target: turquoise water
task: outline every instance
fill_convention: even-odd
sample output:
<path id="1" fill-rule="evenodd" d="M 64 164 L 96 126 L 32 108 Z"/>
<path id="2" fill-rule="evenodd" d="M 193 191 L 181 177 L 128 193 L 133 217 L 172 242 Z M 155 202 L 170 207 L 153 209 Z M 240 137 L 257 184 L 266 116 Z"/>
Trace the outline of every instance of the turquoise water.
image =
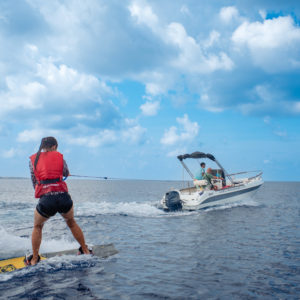
<path id="1" fill-rule="evenodd" d="M 82 228 L 89 244 L 113 243 L 120 253 L 106 260 L 93 257 L 87 258 L 73 256 L 52 258 L 34 267 L 0 275 L 0 299 L 216 299 L 298 299 L 300 294 L 300 183 L 266 182 L 252 199 L 246 198 L 238 204 L 194 212 L 179 212 L 167 213 L 158 208 L 158 204 L 162 196 L 168 189 L 181 186 L 181 182 L 145 181 L 107 181 L 69 180 L 70 193 L 74 202 L 76 219 Z M 0 179 L 0 259 L 23 254 L 31 247 L 30 237 L 32 228 L 34 208 L 36 204 L 30 180 L 24 179 Z M 61 217 L 57 215 L 48 221 L 44 228 L 41 252 L 58 251 L 78 247 Z"/>

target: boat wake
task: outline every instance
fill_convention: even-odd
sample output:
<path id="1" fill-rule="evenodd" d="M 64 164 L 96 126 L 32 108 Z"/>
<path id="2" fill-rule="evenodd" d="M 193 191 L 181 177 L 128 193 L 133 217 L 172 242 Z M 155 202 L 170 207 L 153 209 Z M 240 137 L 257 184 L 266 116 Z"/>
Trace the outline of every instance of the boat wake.
<path id="1" fill-rule="evenodd" d="M 31 252 L 31 237 L 21 237 L 8 232 L 3 228 L 0 227 L 0 259 L 4 259 L 21 256 L 26 254 L 26 252 Z M 63 239 L 52 239 L 48 240 L 44 238 L 40 249 L 40 253 L 47 252 L 61 251 L 79 247 L 77 241 L 70 241 Z"/>
<path id="2" fill-rule="evenodd" d="M 259 206 L 259 204 L 250 198 L 245 198 L 245 199 L 234 203 L 222 205 L 194 211 L 189 211 L 185 210 L 168 212 L 164 211 L 159 203 L 155 202 L 148 202 L 144 203 L 136 202 L 124 202 L 114 203 L 103 201 L 104 202 L 94 203 L 89 202 L 81 203 L 77 203 L 75 211 L 75 215 L 79 217 L 95 217 L 99 215 L 106 215 L 121 216 L 158 218 L 163 217 L 175 217 L 196 214 L 202 211 L 203 212 L 228 209 L 241 206 Z"/>
<path id="3" fill-rule="evenodd" d="M 76 211 L 76 216 L 86 216 L 109 215 L 121 215 L 126 216 L 147 217 L 153 217 L 165 214 L 162 210 L 160 210 L 151 203 L 125 202 L 113 203 L 104 201 L 99 203 L 93 203 L 87 202 L 78 204 Z"/>
<path id="4" fill-rule="evenodd" d="M 95 203 L 88 202 L 82 203 L 78 203 L 75 210 L 75 216 L 85 217 L 83 216 L 93 217 L 99 215 L 111 215 L 122 216 L 141 217 L 145 217 L 154 218 L 159 217 L 180 216 L 192 214 L 193 212 L 187 212 L 182 211 L 174 212 L 170 213 L 166 212 L 159 207 L 159 203 L 155 202 L 147 202 L 143 203 L 135 202 L 126 202 L 112 203 L 104 201 L 105 202 Z"/>

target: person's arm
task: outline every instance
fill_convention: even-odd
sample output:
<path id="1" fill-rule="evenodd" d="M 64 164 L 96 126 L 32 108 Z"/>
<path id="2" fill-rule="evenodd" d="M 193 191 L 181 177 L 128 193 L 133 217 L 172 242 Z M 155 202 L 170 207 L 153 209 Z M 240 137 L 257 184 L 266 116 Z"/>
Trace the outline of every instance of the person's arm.
<path id="1" fill-rule="evenodd" d="M 210 184 L 212 177 L 212 175 L 208 173 L 207 173 L 205 173 L 203 177 L 203 179 L 207 180 Z"/>
<path id="2" fill-rule="evenodd" d="M 70 174 L 68 167 L 68 166 L 65 160 L 63 160 L 63 175 L 64 177 L 68 177 Z"/>
<path id="3" fill-rule="evenodd" d="M 203 177 L 205 173 L 205 169 L 203 168 L 201 168 L 201 173 L 202 177 Z"/>
<path id="4" fill-rule="evenodd" d="M 29 160 L 29 167 L 31 176 L 31 180 L 33 185 L 34 190 L 36 185 L 37 184 L 37 180 L 34 173 L 33 168 L 33 166 L 31 160 Z"/>

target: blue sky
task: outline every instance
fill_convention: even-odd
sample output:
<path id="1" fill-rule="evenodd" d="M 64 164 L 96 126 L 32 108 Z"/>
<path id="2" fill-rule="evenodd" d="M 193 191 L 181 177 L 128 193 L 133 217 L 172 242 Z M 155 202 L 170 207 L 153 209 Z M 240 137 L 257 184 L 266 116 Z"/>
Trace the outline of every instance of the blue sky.
<path id="1" fill-rule="evenodd" d="M 37 150 L 42 136 L 55 136 L 72 173 L 81 175 L 147 179 L 182 179 L 182 169 L 176 158 L 178 154 L 200 151 L 213 154 L 229 172 L 263 169 L 265 180 L 300 180 L 300 6 L 298 1 L 264 1 L 164 0 L 84 1 L 0 0 L 0 176 L 28 176 L 28 156 Z"/>

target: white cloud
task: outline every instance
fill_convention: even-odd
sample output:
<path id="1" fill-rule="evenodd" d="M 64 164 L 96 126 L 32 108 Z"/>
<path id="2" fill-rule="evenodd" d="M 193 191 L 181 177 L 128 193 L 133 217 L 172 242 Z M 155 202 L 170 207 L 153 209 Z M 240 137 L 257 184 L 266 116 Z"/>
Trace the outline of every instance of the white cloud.
<path id="1" fill-rule="evenodd" d="M 87 134 L 83 135 L 81 130 L 78 129 L 79 133 L 77 135 L 67 131 L 61 130 L 34 129 L 29 130 L 25 130 L 19 133 L 16 141 L 25 143 L 26 142 L 39 142 L 42 137 L 49 136 L 54 136 L 65 141 L 65 143 L 72 145 L 82 146 L 90 148 L 96 148 L 103 145 L 108 145 L 116 143 L 119 140 L 117 136 L 117 132 L 113 130 L 105 129 L 95 134 Z"/>
<path id="2" fill-rule="evenodd" d="M 56 136 L 60 135 L 58 130 L 50 130 L 38 128 L 35 128 L 30 130 L 25 130 L 19 133 L 17 137 L 17 141 L 20 142 L 24 143 L 25 142 L 29 142 L 33 141 L 35 142 L 40 141 L 43 137 L 48 136 Z"/>
<path id="3" fill-rule="evenodd" d="M 180 137 L 177 133 L 177 128 L 175 126 L 171 126 L 167 131 L 165 131 L 164 135 L 161 139 L 161 143 L 165 145 L 172 145 L 179 141 Z"/>
<path id="4" fill-rule="evenodd" d="M 125 143 L 139 144 L 144 142 L 145 140 L 145 134 L 147 130 L 139 125 L 135 125 L 135 126 L 125 129 L 121 132 L 122 138 Z"/>
<path id="5" fill-rule="evenodd" d="M 152 116 L 156 115 L 160 107 L 160 102 L 158 101 L 147 101 L 147 102 L 140 106 L 140 108 L 142 111 L 143 115 L 148 116 Z"/>
<path id="6" fill-rule="evenodd" d="M 274 95 L 272 87 L 271 87 L 268 85 L 258 85 L 255 87 L 255 91 L 259 98 L 263 100 L 266 103 L 271 103 L 273 99 Z"/>
<path id="7" fill-rule="evenodd" d="M 178 148 L 174 150 L 167 153 L 167 157 L 177 157 L 177 156 L 187 152 L 187 149 L 184 147 L 180 148 Z"/>
<path id="8" fill-rule="evenodd" d="M 289 98 L 289 96 L 284 92 L 269 84 L 262 84 L 254 87 L 252 92 L 251 99 L 243 103 L 239 103 L 237 107 L 243 113 L 247 114 L 254 113 L 265 114 L 266 112 L 271 113 L 286 115 L 298 115 L 300 112 L 300 102 Z M 268 116 L 264 118 L 264 123 L 269 124 L 272 119 Z"/>
<path id="9" fill-rule="evenodd" d="M 30 55 L 34 55 L 38 53 L 38 47 L 36 45 L 32 44 L 26 44 L 25 47 L 25 52 L 27 49 Z"/>
<path id="10" fill-rule="evenodd" d="M 41 62 L 37 64 L 37 71 L 36 75 L 40 78 L 51 88 L 57 93 L 62 95 L 66 93 L 68 95 L 72 92 L 80 92 L 82 93 L 89 92 L 95 89 L 100 89 L 106 92 L 111 92 L 104 82 L 99 81 L 95 76 L 90 75 L 78 72 L 78 71 L 63 64 L 56 66 L 50 57 L 49 59 L 41 59 Z"/>
<path id="11" fill-rule="evenodd" d="M 13 148 L 10 149 L 6 151 L 3 151 L 2 153 L 2 157 L 7 158 L 12 158 L 16 156 L 18 151 L 17 149 Z"/>
<path id="12" fill-rule="evenodd" d="M 123 143 L 138 144 L 143 143 L 146 139 L 145 135 L 147 130 L 139 125 L 136 120 L 126 118 L 122 128 L 116 130 L 110 129 L 96 130 L 79 124 L 76 128 L 55 130 L 44 128 L 35 128 L 28 130 L 24 130 L 18 134 L 17 141 L 22 143 L 33 142 L 39 142 L 43 136 L 54 136 L 59 139 L 64 140 L 66 144 L 81 146 L 89 148 L 97 148 L 101 146 L 118 144 Z M 35 126 L 39 126 L 37 123 Z"/>
<path id="13" fill-rule="evenodd" d="M 229 23 L 234 19 L 239 17 L 239 13 L 236 7 L 234 6 L 227 6 L 229 7 L 225 7 L 221 8 L 219 15 L 221 20 L 225 23 Z"/>
<path id="14" fill-rule="evenodd" d="M 224 111 L 224 110 L 217 102 L 212 100 L 207 93 L 203 93 L 200 98 L 199 103 L 199 107 L 202 109 L 204 109 L 211 112 L 218 113 Z"/>
<path id="15" fill-rule="evenodd" d="M 54 59 L 50 57 L 47 58 L 37 55 L 27 57 L 28 64 L 30 64 L 30 68 L 16 75 L 8 76 L 5 78 L 6 88 L 0 91 L 0 115 L 3 121 L 14 122 L 13 119 L 21 117 L 23 125 L 24 131 L 19 133 L 18 140 L 23 142 L 33 140 L 37 140 L 46 135 L 49 129 L 66 132 L 70 133 L 72 128 L 76 128 L 79 124 L 85 125 L 83 132 L 89 127 L 93 132 L 95 127 L 99 129 L 117 127 L 121 121 L 121 116 L 116 105 L 112 102 L 118 94 L 108 86 L 105 81 L 99 79 L 92 75 L 81 72 L 64 64 L 56 64 Z M 25 51 L 38 52 L 37 46 L 26 44 Z M 37 128 L 44 128 L 44 130 L 31 128 Z"/>
<path id="16" fill-rule="evenodd" d="M 164 94 L 166 94 L 171 87 L 175 85 L 175 80 L 176 76 L 172 73 L 168 72 L 168 68 L 164 69 L 166 70 L 154 71 L 144 72 L 140 74 L 133 78 L 136 80 L 143 81 L 146 87 L 146 94 L 152 96 L 158 96 Z"/>
<path id="17" fill-rule="evenodd" d="M 233 69 L 234 63 L 224 51 L 220 51 L 216 53 L 212 51 L 208 53 L 208 47 L 211 47 L 219 38 L 219 32 L 213 31 L 210 35 L 209 40 L 202 44 L 197 42 L 196 39 L 188 34 L 184 26 L 178 22 L 165 23 L 156 15 L 151 6 L 144 1 L 133 1 L 129 8 L 132 17 L 137 21 L 138 25 L 148 27 L 158 39 L 172 50 L 172 55 L 166 58 L 165 63 L 161 68 L 157 68 L 159 72 L 148 71 L 143 73 L 141 80 L 145 79 L 146 89 L 149 94 L 156 95 L 172 89 L 177 83 L 176 77 L 172 74 L 208 74 L 220 70 L 224 70 L 228 71 Z M 158 80 L 158 76 L 163 78 Z"/>
<path id="18" fill-rule="evenodd" d="M 99 134 L 100 136 L 100 144 L 114 144 L 117 140 L 118 139 L 117 136 L 116 131 L 107 129 L 105 129 Z"/>
<path id="19" fill-rule="evenodd" d="M 253 23 L 245 22 L 237 28 L 232 37 L 233 41 L 238 44 L 247 44 L 249 48 L 254 49 L 261 49 L 265 48 L 270 49 L 274 49 L 279 48 L 287 45 L 284 43 L 292 43 L 295 41 L 299 41 L 300 37 L 300 29 L 295 26 L 293 19 L 289 16 L 284 17 L 280 17 L 266 20 L 262 23 L 257 21 Z"/>
<path id="20" fill-rule="evenodd" d="M 259 13 L 262 18 L 262 19 L 266 19 L 267 14 L 265 10 L 259 10 Z"/>
<path id="21" fill-rule="evenodd" d="M 43 108 L 46 103 L 51 105 L 56 101 L 63 102 L 61 101 L 73 102 L 77 100 L 84 101 L 99 101 L 102 95 L 114 96 L 114 92 L 105 82 L 96 78 L 95 76 L 79 72 L 73 68 L 69 67 L 64 64 L 56 65 L 52 58 L 38 57 L 27 57 L 28 63 L 32 66 L 26 72 L 5 77 L 6 89 L 0 90 L 0 114 L 4 115 L 9 112 L 21 109 L 32 110 L 37 110 Z M 32 45 L 26 44 L 24 48 L 34 52 L 38 51 L 36 46 Z"/>
<path id="22" fill-rule="evenodd" d="M 82 135 L 76 136 L 68 134 L 67 134 L 65 138 L 67 143 L 74 145 L 82 146 L 90 148 L 96 148 L 100 146 L 113 144 L 117 142 L 118 140 L 117 133 L 113 130 L 111 130 L 105 129 L 93 135 Z"/>
<path id="23" fill-rule="evenodd" d="M 208 39 L 204 41 L 203 45 L 206 49 L 207 48 L 214 46 L 219 40 L 221 35 L 218 31 L 212 30 L 214 31 L 211 31 Z"/>
<path id="24" fill-rule="evenodd" d="M 134 144 L 139 144 L 145 142 L 145 135 L 147 130 L 136 123 L 136 120 L 129 119 L 125 119 L 125 123 L 123 127 L 119 130 L 112 130 L 106 129 L 99 132 L 93 135 L 79 135 L 75 136 L 70 134 L 66 134 L 66 140 L 68 144 L 78 145 L 90 148 L 96 148 L 101 146 L 118 144 L 119 145 L 122 143 L 129 144 L 127 143 Z"/>
<path id="25" fill-rule="evenodd" d="M 189 119 L 187 114 L 186 114 L 181 118 L 176 118 L 177 123 L 178 123 L 181 128 L 180 132 L 178 134 L 178 128 L 174 126 L 172 126 L 167 130 L 165 132 L 163 136 L 160 141 L 162 145 L 172 145 L 177 144 L 183 142 L 188 142 L 193 140 L 197 135 L 199 130 L 199 126 L 197 122 L 191 122 Z"/>
<path id="26" fill-rule="evenodd" d="M 300 114 L 300 104 L 285 97 L 280 100 L 271 93 L 273 82 L 264 90 L 260 81 L 269 82 L 270 78 L 261 76 L 257 78 L 253 77 L 252 61 L 243 51 L 250 54 L 256 64 L 266 70 L 277 71 L 284 70 L 288 71 L 300 69 L 299 38 L 299 26 L 294 22 L 292 17 L 282 17 L 262 21 L 256 11 L 249 11 L 249 15 L 259 18 L 260 22 L 245 22 L 233 33 L 231 41 L 242 54 L 238 58 L 229 54 L 232 49 L 226 40 L 234 25 L 243 20 L 235 6 L 224 7 L 189 3 L 173 3 L 167 6 L 165 1 L 156 3 L 144 0 L 107 3 L 95 0 L 81 2 L 76 0 L 43 2 L 36 0 L 29 0 L 32 13 L 39 16 L 40 20 L 45 26 L 34 37 L 24 30 L 11 28 L 11 35 L 0 33 L 0 42 L 5 45 L 0 54 L 0 73 L 2 80 L 0 95 L 0 114 L 3 122 L 22 118 L 23 132 L 17 137 L 21 140 L 30 140 L 29 133 L 24 130 L 31 131 L 33 120 L 39 124 L 34 128 L 51 128 L 78 138 L 89 146 L 115 142 L 114 133 L 123 138 L 123 130 L 128 130 L 134 136 L 133 141 L 144 140 L 143 129 L 137 124 L 122 126 L 123 110 L 118 108 L 119 100 L 118 88 L 122 89 L 131 80 L 144 84 L 146 89 L 145 94 L 152 97 L 138 105 L 143 115 L 154 116 L 160 109 L 160 95 L 167 95 L 174 106 L 184 106 L 185 102 L 195 97 L 199 98 L 199 108 L 214 112 L 219 112 L 233 107 L 249 113 L 272 114 L 280 105 L 285 113 Z M 170 128 L 169 142 L 181 140 L 181 124 Z M 105 128 L 111 130 L 105 139 L 97 135 Z M 14 24 L 13 19 L 8 14 L 6 25 Z M 200 6 L 211 14 L 203 13 L 199 19 Z M 91 142 L 80 137 L 92 136 Z M 283 88 L 289 88 L 289 84 L 282 83 Z M 242 4 L 240 11 L 247 13 Z M 265 19 L 266 14 L 261 11 L 261 16 Z M 106 81 L 108 77 L 118 81 Z M 175 98 L 183 101 L 175 104 Z M 76 134 L 74 128 L 81 128 Z M 37 138 L 47 134 L 47 130 Z M 232 57 L 236 59 L 237 69 Z M 295 76 L 290 80 L 296 82 Z M 278 77 L 278 83 L 283 81 Z M 110 88 L 115 84 L 115 89 Z"/>
<path id="27" fill-rule="evenodd" d="M 168 13 L 161 14 L 160 7 L 151 2 L 134 0 L 115 5 L 105 4 L 101 1 L 92 1 L 82 3 L 77 1 L 44 3 L 34 0 L 29 0 L 30 4 L 44 19 L 51 32 L 43 38 L 44 44 L 28 44 L 27 48 L 34 53 L 51 53 L 54 59 L 39 60 L 38 76 L 47 83 L 47 87 L 53 87 L 56 97 L 67 98 L 67 91 L 77 91 L 99 89 L 99 75 L 111 76 L 115 75 L 114 79 L 121 80 L 125 77 L 139 81 L 146 85 L 146 93 L 152 95 L 162 95 L 175 88 L 181 76 L 209 74 L 221 70 L 231 71 L 235 65 L 224 48 L 219 51 L 212 47 L 220 40 L 221 33 L 212 30 L 205 44 L 197 40 L 200 29 L 188 31 L 184 25 L 179 22 L 169 22 L 177 18 L 170 17 Z M 180 15 L 194 15 L 192 8 L 184 4 L 178 7 Z M 112 34 L 105 29 L 109 27 L 118 34 Z M 84 66 L 86 72 L 77 71 Z M 128 10 L 129 18 L 124 12 L 124 8 Z M 89 74 L 89 70 L 98 77 Z"/>
<path id="28" fill-rule="evenodd" d="M 157 16 L 146 2 L 136 2 L 129 7 L 132 17 L 138 20 L 138 24 L 141 26 L 143 25 L 148 27 L 159 40 L 174 51 L 168 51 L 172 54 L 165 58 L 164 64 L 154 70 L 146 70 L 134 78 L 145 83 L 146 87 L 146 93 L 154 96 L 167 93 L 171 89 L 176 89 L 178 85 L 178 80 L 182 80 L 181 73 L 187 76 L 196 75 L 209 74 L 216 71 L 223 70 L 229 71 L 233 69 L 234 64 L 230 57 L 223 51 L 214 52 L 213 45 L 219 41 L 220 37 L 220 33 L 216 31 L 212 31 L 208 39 L 203 42 L 197 42 L 195 38 L 191 36 L 187 33 L 185 28 L 181 23 L 175 22 L 164 24 Z M 147 11 L 148 18 L 143 19 L 143 10 Z"/>
<path id="29" fill-rule="evenodd" d="M 5 79 L 7 90 L 0 92 L 0 115 L 4 115 L 8 112 L 19 109 L 27 109 L 31 110 L 39 108 L 43 105 L 41 99 L 44 94 L 47 88 L 42 84 L 36 81 L 28 82 L 24 82 L 22 78 L 8 76 Z"/>
<path id="30" fill-rule="evenodd" d="M 211 73 L 217 70 L 231 70 L 234 64 L 233 64 L 232 60 L 228 57 L 226 53 L 222 52 L 218 54 L 210 53 L 212 54 L 204 54 L 203 50 L 193 37 L 189 36 L 186 31 L 182 24 L 178 23 L 170 23 L 167 27 L 166 33 L 166 37 L 168 42 L 173 44 L 178 47 L 180 51 L 178 56 L 172 61 L 172 65 L 180 70 L 184 72 L 191 73 Z"/>
<path id="31" fill-rule="evenodd" d="M 180 23 L 176 22 L 172 22 L 168 24 L 163 24 L 152 10 L 151 6 L 144 2 L 133 1 L 129 8 L 131 16 L 137 19 L 138 24 L 145 25 L 151 29 L 156 36 L 162 40 L 165 44 L 173 47 L 174 51 L 178 53 L 174 58 L 169 59 L 168 66 L 183 73 L 193 73 L 200 74 L 211 73 L 220 70 L 232 70 L 234 63 L 224 51 L 217 53 L 210 53 L 202 49 L 212 46 L 219 38 L 219 32 L 213 31 L 210 35 L 209 40 L 204 43 L 203 48 L 192 36 L 188 35 L 184 26 Z M 149 82 L 147 84 L 149 90 L 153 90 L 157 89 L 158 82 L 154 79 L 154 85 Z"/>
<path id="32" fill-rule="evenodd" d="M 191 14 L 191 13 L 187 5 L 186 6 L 185 4 L 181 6 L 180 11 L 183 15 L 185 15 L 190 16 Z"/>
<path id="33" fill-rule="evenodd" d="M 287 132 L 286 131 L 282 131 L 276 130 L 278 131 L 274 131 L 274 134 L 280 137 L 286 137 L 287 136 Z"/>
<path id="34" fill-rule="evenodd" d="M 164 84 L 163 84 L 160 82 L 155 82 L 154 78 L 150 78 L 149 81 L 151 82 L 146 83 L 146 90 L 147 94 L 154 95 L 159 95 L 164 93 L 167 92 L 168 88 L 169 87 Z"/>
<path id="35" fill-rule="evenodd" d="M 145 24 L 154 30 L 157 28 L 158 24 L 158 20 L 157 16 L 153 13 L 151 6 L 147 5 L 146 2 L 138 1 L 134 1 L 129 6 L 129 10 L 131 14 L 132 17 L 136 18 L 137 22 L 140 24 Z"/>
<path id="36" fill-rule="evenodd" d="M 300 55 L 299 49 L 300 45 L 300 29 L 294 22 L 291 16 L 287 16 L 285 17 L 280 17 L 272 19 L 264 20 L 263 23 L 257 22 L 250 23 L 247 21 L 240 25 L 234 32 L 232 36 L 232 40 L 237 47 L 241 48 L 242 46 L 246 46 L 250 51 L 252 57 L 255 64 L 266 71 L 274 73 L 274 72 L 289 71 L 292 69 L 299 69 Z"/>

